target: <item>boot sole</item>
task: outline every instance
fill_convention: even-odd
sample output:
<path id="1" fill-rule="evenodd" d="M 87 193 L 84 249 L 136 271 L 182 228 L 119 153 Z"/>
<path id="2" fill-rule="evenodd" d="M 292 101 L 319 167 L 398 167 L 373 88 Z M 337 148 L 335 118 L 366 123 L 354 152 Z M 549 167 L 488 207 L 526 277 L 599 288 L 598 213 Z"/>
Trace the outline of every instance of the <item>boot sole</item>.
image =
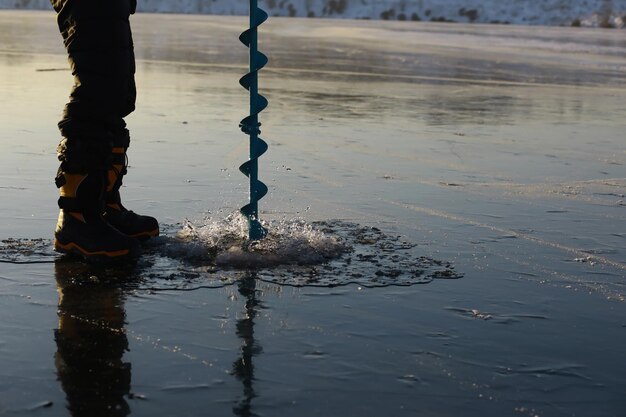
<path id="1" fill-rule="evenodd" d="M 159 236 L 159 229 L 156 229 L 151 231 L 138 233 L 133 235 L 127 235 L 127 236 L 143 241 L 150 239 L 150 238 Z"/>
<path id="2" fill-rule="evenodd" d="M 60 253 L 77 255 L 88 261 L 102 262 L 123 261 L 137 258 L 139 254 L 134 254 L 128 249 L 113 251 L 99 251 L 91 252 L 72 242 L 65 244 L 61 243 L 58 239 L 55 239 L 54 244 L 54 250 Z"/>

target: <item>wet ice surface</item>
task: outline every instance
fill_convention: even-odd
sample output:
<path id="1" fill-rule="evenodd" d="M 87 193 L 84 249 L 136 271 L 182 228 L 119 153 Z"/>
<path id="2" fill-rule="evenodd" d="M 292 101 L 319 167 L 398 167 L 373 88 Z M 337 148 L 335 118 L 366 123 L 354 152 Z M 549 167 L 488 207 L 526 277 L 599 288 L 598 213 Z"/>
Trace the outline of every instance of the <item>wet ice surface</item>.
<path id="1" fill-rule="evenodd" d="M 278 223 L 300 218 L 308 225 L 339 224 L 330 235 L 376 229 L 413 247 L 396 251 L 450 263 L 463 279 L 436 279 L 426 285 L 367 288 L 361 281 L 338 287 L 276 285 L 281 267 L 265 267 L 264 276 L 215 264 L 213 268 L 233 274 L 224 285 L 214 285 L 219 275 L 189 262 L 178 267 L 158 255 L 159 239 L 145 248 L 147 255 L 136 268 L 100 269 L 74 262 L 0 265 L 0 414 L 79 415 L 105 409 L 112 415 L 382 415 L 405 416 L 422 415 L 621 416 L 624 412 L 626 322 L 625 199 L 626 42 L 621 32 L 571 29 L 272 19 L 263 27 L 262 48 L 272 60 L 260 83 L 271 104 L 263 116 L 263 135 L 271 147 L 261 162 L 261 177 L 271 188 L 261 203 L 263 219 Z M 134 16 L 140 95 L 137 112 L 128 119 L 132 134 L 129 175 L 123 190 L 127 207 L 158 216 L 163 224 L 179 225 L 167 231 L 172 240 L 188 218 L 198 238 L 213 236 L 205 226 L 225 221 L 245 200 L 246 183 L 236 167 L 246 159 L 245 138 L 236 128 L 247 107 L 245 93 L 236 83 L 246 64 L 245 50 L 236 40 L 245 19 L 208 16 Z M 56 122 L 72 81 L 51 14 L 4 12 L 0 16 L 0 121 L 0 182 L 1 238 L 45 239 L 44 256 L 56 216 L 55 164 Z M 335 282 L 349 282 L 340 267 Z"/>

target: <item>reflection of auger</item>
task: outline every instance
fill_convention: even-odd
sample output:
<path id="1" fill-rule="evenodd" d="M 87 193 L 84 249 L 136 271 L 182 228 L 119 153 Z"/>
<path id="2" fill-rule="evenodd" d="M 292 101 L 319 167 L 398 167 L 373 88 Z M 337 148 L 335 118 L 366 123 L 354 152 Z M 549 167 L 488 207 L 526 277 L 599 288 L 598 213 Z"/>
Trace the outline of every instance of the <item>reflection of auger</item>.
<path id="1" fill-rule="evenodd" d="M 258 93 L 258 71 L 264 67 L 268 61 L 267 57 L 258 50 L 258 27 L 267 20 L 268 14 L 257 7 L 257 0 L 250 0 L 250 27 L 239 36 L 240 41 L 249 48 L 249 72 L 240 79 L 240 84 L 250 92 L 250 114 L 239 123 L 242 131 L 250 136 L 250 147 L 249 160 L 240 166 L 240 171 L 250 179 L 249 203 L 240 209 L 241 213 L 248 219 L 249 233 L 249 240 L 261 240 L 267 233 L 260 223 L 258 213 L 258 200 L 265 196 L 268 190 L 265 184 L 258 180 L 258 158 L 268 150 L 268 144 L 259 137 L 261 125 L 258 120 L 258 114 L 266 108 L 268 103 L 267 99 Z"/>

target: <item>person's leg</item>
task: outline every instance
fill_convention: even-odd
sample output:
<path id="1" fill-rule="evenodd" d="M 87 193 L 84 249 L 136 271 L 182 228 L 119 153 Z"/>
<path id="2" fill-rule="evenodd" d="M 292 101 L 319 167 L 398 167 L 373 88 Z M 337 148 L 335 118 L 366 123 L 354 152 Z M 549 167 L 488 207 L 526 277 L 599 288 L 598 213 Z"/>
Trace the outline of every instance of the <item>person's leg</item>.
<path id="1" fill-rule="evenodd" d="M 127 174 L 127 151 L 130 145 L 130 134 L 123 123 L 112 129 L 113 144 L 111 158 L 108 165 L 108 181 L 106 197 L 105 220 L 117 229 L 127 235 L 142 240 L 159 235 L 159 226 L 156 219 L 149 216 L 139 215 L 126 209 L 122 204 L 120 192 L 123 177 Z M 126 53 L 119 62 L 119 68 L 126 75 L 119 77 L 125 81 L 119 84 L 123 90 L 119 92 L 118 113 L 120 119 L 131 113 L 135 108 L 136 95 L 135 74 L 135 61 L 132 37 L 130 25 L 124 26 L 126 41 Z M 134 11 L 133 4 L 130 11 Z"/>
<path id="2" fill-rule="evenodd" d="M 70 141 L 84 141 L 95 135 L 98 139 L 107 136 L 111 142 L 118 133 L 123 131 L 126 125 L 123 119 L 135 109 L 134 64 L 134 57 L 129 18 L 132 8 L 129 0 L 94 0 L 90 1 L 72 0 L 53 0 L 53 4 L 58 12 L 57 20 L 68 55 L 75 82 L 59 126 L 63 136 Z"/>
<path id="3" fill-rule="evenodd" d="M 131 12 L 130 0 L 51 0 L 58 14 L 58 23 L 68 55 L 75 82 L 59 126 L 63 138 L 57 150 L 61 164 L 56 180 L 61 193 L 59 204 L 61 211 L 55 234 L 55 248 L 62 252 L 74 252 L 91 259 L 100 258 L 104 259 L 134 257 L 139 253 L 138 243 L 108 224 L 103 217 L 105 196 L 111 157 L 116 140 L 116 133 L 125 130 L 124 117 L 134 110 L 134 96 L 129 99 L 129 91 L 134 82 L 128 70 L 134 63 L 128 18 Z"/>

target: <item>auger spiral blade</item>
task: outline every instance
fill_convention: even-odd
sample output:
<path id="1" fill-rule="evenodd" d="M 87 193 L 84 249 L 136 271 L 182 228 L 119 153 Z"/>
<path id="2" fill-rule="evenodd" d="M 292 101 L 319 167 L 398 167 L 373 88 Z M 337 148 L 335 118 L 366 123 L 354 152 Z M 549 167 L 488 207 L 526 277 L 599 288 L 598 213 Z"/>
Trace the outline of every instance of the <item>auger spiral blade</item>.
<path id="1" fill-rule="evenodd" d="M 268 193 L 268 187 L 258 179 L 258 158 L 268 150 L 268 144 L 259 137 L 260 131 L 259 115 L 268 105 L 268 100 L 258 93 L 258 73 L 268 62 L 268 57 L 258 51 L 258 28 L 269 16 L 257 6 L 257 0 L 250 0 L 250 27 L 239 36 L 240 41 L 249 48 L 249 72 L 242 77 L 239 81 L 242 87 L 249 91 L 250 99 L 250 114 L 242 120 L 239 125 L 242 131 L 250 137 L 250 146 L 249 160 L 240 166 L 240 171 L 250 179 L 249 202 L 239 210 L 248 220 L 249 240 L 259 240 L 267 236 L 267 230 L 260 224 L 258 209 L 258 201 Z"/>

